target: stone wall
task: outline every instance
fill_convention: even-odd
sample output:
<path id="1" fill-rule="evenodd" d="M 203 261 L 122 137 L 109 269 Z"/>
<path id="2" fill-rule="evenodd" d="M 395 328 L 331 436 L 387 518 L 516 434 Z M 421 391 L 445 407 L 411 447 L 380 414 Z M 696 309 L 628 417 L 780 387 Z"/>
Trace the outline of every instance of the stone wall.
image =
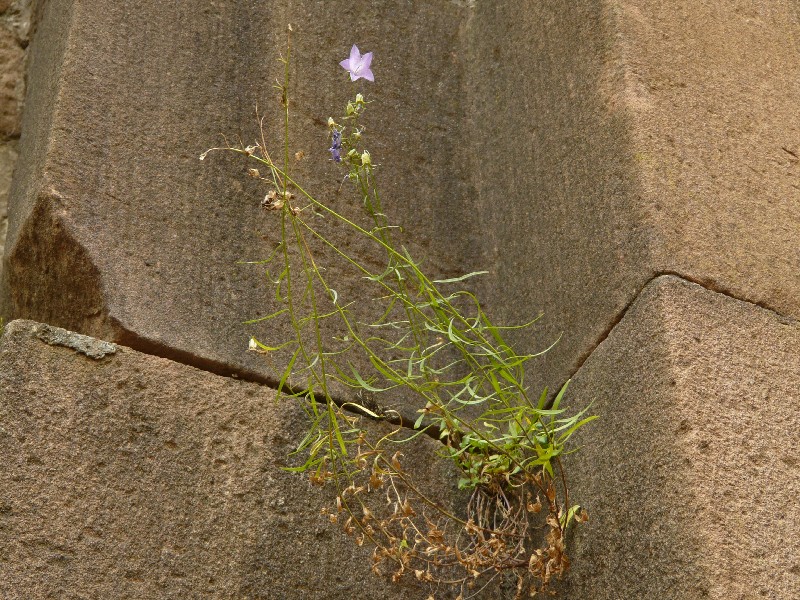
<path id="1" fill-rule="evenodd" d="M 257 384 L 221 377 L 184 365 L 41 324 L 18 320 L 8 325 L 0 346 L 0 542 L 0 597 L 9 600 L 43 598 L 232 598 L 301 600 L 305 598 L 422 598 L 428 593 L 412 579 L 398 586 L 372 574 L 371 548 L 357 546 L 319 514 L 323 506 L 336 512 L 329 489 L 312 486 L 305 478 L 280 470 L 289 464 L 287 456 L 304 432 L 305 416 L 297 405 L 276 402 L 274 391 Z M 408 469 L 442 499 L 453 493 L 453 476 L 442 462 L 425 460 L 439 445 L 427 437 L 407 449 Z M 376 426 L 373 432 L 385 435 L 391 428 Z"/>
<path id="2" fill-rule="evenodd" d="M 0 505 L 0 565 L 10 565 L 6 596 L 227 597 L 353 597 L 353 581 L 363 582 L 360 553 L 296 525 L 310 518 L 290 480 L 270 474 L 295 426 L 293 414 L 264 406 L 275 377 L 261 358 L 244 350 L 249 336 L 268 331 L 241 322 L 271 310 L 257 273 L 235 263 L 262 256 L 277 232 L 258 204 L 262 193 L 235 162 L 212 155 L 202 164 L 196 157 L 224 134 L 248 140 L 255 136 L 255 102 L 274 121 L 273 89 L 286 23 L 295 25 L 293 138 L 307 156 L 296 174 L 348 211 L 353 201 L 337 194 L 339 174 L 326 166 L 325 121 L 348 97 L 336 65 L 353 42 L 375 53 L 373 153 L 384 166 L 386 210 L 411 233 L 405 241 L 440 276 L 488 268 L 479 290 L 497 321 L 520 323 L 544 310 L 542 325 L 515 340 L 527 351 L 561 342 L 531 369 L 531 386 L 556 388 L 573 377 L 567 404 L 591 407 L 602 418 L 580 434 L 584 449 L 570 459 L 573 487 L 592 517 L 572 542 L 575 569 L 562 591 L 568 598 L 794 598 L 800 589 L 798 415 L 800 411 L 800 146 L 800 22 L 795 4 L 786 0 L 571 1 L 293 2 L 221 1 L 202 6 L 151 1 L 47 0 L 32 11 L 26 3 L 0 3 L 6 17 L 0 179 L 18 151 L 20 158 L 10 192 L 8 237 L 0 282 L 0 313 L 7 319 L 37 320 L 10 324 L 0 349 Z M 115 355 L 97 361 L 40 342 L 44 326 L 58 326 L 116 344 Z M 30 51 L 24 117 L 18 125 L 25 40 L 17 24 L 38 23 Z M 418 588 L 393 589 L 366 578 L 358 597 L 420 597 Z M 421 447 L 418 466 L 435 483 L 431 444 Z M 342 236 L 336 240 L 369 260 L 368 251 Z M 357 281 L 342 281 L 341 296 L 357 294 Z M 291 498 L 292 508 L 281 513 L 277 498 Z"/>
<path id="3" fill-rule="evenodd" d="M 649 283 L 622 319 L 581 367 L 569 391 L 594 402 L 592 410 L 601 415 L 595 426 L 580 433 L 576 442 L 584 446 L 571 462 L 571 492 L 595 505 L 591 527 L 577 529 L 573 547 L 578 559 L 566 585 L 564 597 L 598 600 L 617 598 L 795 598 L 800 587 L 800 541 L 795 528 L 800 519 L 798 463 L 800 456 L 800 403 L 800 322 L 673 276 L 661 276 Z"/>

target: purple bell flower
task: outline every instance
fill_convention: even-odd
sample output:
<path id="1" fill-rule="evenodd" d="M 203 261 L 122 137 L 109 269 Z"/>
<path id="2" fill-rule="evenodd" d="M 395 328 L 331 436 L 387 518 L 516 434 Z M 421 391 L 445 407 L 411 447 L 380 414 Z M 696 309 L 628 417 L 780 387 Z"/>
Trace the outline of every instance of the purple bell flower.
<path id="1" fill-rule="evenodd" d="M 332 159 L 336 162 L 341 162 L 341 132 L 334 129 L 332 136 L 332 145 L 329 149 L 332 155 Z"/>
<path id="2" fill-rule="evenodd" d="M 373 57 L 373 53 L 369 52 L 363 55 L 360 52 L 357 46 L 353 44 L 349 57 L 339 63 L 342 67 L 348 71 L 350 75 L 351 81 L 355 81 L 361 77 L 369 81 L 374 82 L 374 76 L 371 69 L 371 64 Z"/>

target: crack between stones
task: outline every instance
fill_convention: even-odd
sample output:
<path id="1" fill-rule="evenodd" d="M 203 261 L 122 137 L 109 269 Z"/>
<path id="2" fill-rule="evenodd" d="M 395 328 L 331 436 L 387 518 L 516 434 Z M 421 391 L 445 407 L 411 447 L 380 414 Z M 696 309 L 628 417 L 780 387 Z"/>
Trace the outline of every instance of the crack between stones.
<path id="1" fill-rule="evenodd" d="M 629 302 L 615 317 L 593 345 L 578 358 L 577 365 L 567 379 L 573 379 L 593 353 L 609 336 L 614 329 L 621 321 L 631 307 L 638 299 L 645 288 L 656 279 L 663 276 L 673 276 L 706 289 L 710 291 L 770 312 L 783 321 L 796 322 L 796 318 L 783 314 L 763 301 L 755 301 L 740 297 L 711 279 L 697 278 L 673 270 L 662 270 L 651 276 Z M 565 382 L 560 386 L 555 389 L 560 389 Z"/>
<path id="2" fill-rule="evenodd" d="M 223 362 L 202 358 L 188 352 L 180 350 L 143 338 L 128 330 L 122 330 L 117 343 L 142 353 L 163 358 L 220 376 L 258 384 L 277 391 L 280 383 L 277 379 L 265 376 L 255 371 L 237 368 Z M 798 319 L 782 314 L 765 303 L 746 299 L 740 297 L 711 280 L 695 278 L 676 271 L 664 270 L 652 275 L 622 310 L 618 313 L 592 346 L 578 358 L 577 363 L 568 379 L 574 378 L 593 353 L 609 336 L 614 329 L 622 320 L 647 286 L 660 276 L 673 276 L 735 300 L 772 312 L 781 319 L 793 322 Z M 384 411 L 373 403 L 364 402 L 366 407 L 351 399 L 334 396 L 330 399 L 345 411 L 376 421 L 383 421 L 413 431 L 422 431 L 430 437 L 445 444 L 449 441 L 446 436 L 443 440 L 438 426 L 424 422 L 418 427 L 414 427 L 415 419 L 413 415 L 393 409 Z M 284 384 L 284 389 L 289 395 L 308 398 L 308 391 Z M 553 402 L 554 397 L 547 404 L 548 409 Z M 554 389 L 561 389 L 564 383 Z"/>
<path id="3" fill-rule="evenodd" d="M 116 343 L 147 355 L 162 358 L 219 376 L 261 385 L 275 391 L 280 387 L 280 381 L 251 370 L 234 367 L 221 361 L 203 358 L 185 351 L 142 337 L 124 328 L 119 329 Z M 416 418 L 405 410 L 383 409 L 374 402 L 360 402 L 332 395 L 331 400 L 345 411 L 376 421 L 381 421 L 413 431 L 420 431 L 432 438 L 445 444 L 449 441 L 446 435 L 442 440 L 441 430 L 437 425 L 423 421 L 419 427 L 414 427 Z M 308 391 L 284 383 L 283 393 L 300 398 L 308 398 Z"/>

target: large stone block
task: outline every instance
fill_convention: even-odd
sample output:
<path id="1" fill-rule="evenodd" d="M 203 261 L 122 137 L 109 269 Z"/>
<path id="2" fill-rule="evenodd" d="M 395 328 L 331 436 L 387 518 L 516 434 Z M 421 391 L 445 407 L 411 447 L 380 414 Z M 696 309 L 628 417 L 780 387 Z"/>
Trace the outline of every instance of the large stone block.
<path id="1" fill-rule="evenodd" d="M 334 491 L 312 487 L 304 477 L 280 471 L 289 449 L 298 441 L 305 417 L 300 409 L 288 402 L 276 403 L 273 391 L 266 387 L 216 375 L 47 325 L 17 320 L 7 325 L 0 346 L 0 595 L 7 600 L 58 598 L 192 598 L 281 599 L 422 598 L 428 592 L 409 583 L 391 584 L 371 573 L 370 549 L 357 546 L 320 515 L 321 506 L 332 506 Z M 444 503 L 456 496 L 454 478 L 433 454 L 439 443 L 421 438 L 405 456 L 425 488 Z"/>
<path id="2" fill-rule="evenodd" d="M 569 389 L 601 417 L 577 435 L 582 450 L 572 458 L 569 470 L 572 494 L 589 505 L 590 522 L 578 530 L 572 546 L 575 563 L 564 595 L 572 600 L 635 598 L 742 600 L 756 598 L 791 600 L 800 594 L 800 379 L 800 322 L 666 275 L 651 282 L 617 326 L 580 369 Z"/>
<path id="3" fill-rule="evenodd" d="M 381 164 L 385 210 L 411 230 L 433 271 L 449 275 L 472 269 L 469 227 L 451 227 L 460 214 L 467 176 L 458 168 L 461 106 L 458 42 L 464 7 L 445 1 L 430 3 L 354 2 L 294 3 L 227 0 L 202 8 L 183 3 L 53 0 L 47 3 L 32 48 L 28 105 L 20 148 L 22 162 L 12 190 L 4 288 L 5 317 L 23 317 L 57 325 L 226 374 L 235 373 L 263 381 L 274 374 L 259 356 L 245 352 L 250 334 L 275 340 L 287 334 L 241 323 L 274 311 L 273 292 L 261 269 L 237 261 L 264 259 L 272 250 L 279 236 L 278 218 L 258 207 L 267 190 L 246 174 L 245 163 L 217 153 L 200 163 L 200 152 L 221 143 L 221 134 L 250 143 L 257 135 L 256 104 L 266 116 L 266 134 L 273 137 L 281 131 L 280 106 L 273 85 L 284 69 L 277 59 L 284 48 L 288 23 L 295 27 L 292 52 L 292 151 L 303 150 L 307 158 L 293 166 L 295 176 L 345 212 L 360 212 L 360 200 L 339 190 L 343 173 L 329 160 L 326 118 L 343 113 L 346 100 L 362 89 L 373 100 L 365 120 L 375 161 Z M 354 42 L 374 53 L 375 84 L 352 85 L 339 65 Z M 369 262 L 380 259 L 341 228 L 332 232 L 335 242 Z M 358 275 L 336 281 L 340 299 L 361 298 Z"/>
<path id="4" fill-rule="evenodd" d="M 553 383 L 572 374 L 651 278 L 670 272 L 788 315 L 800 316 L 800 151 L 799 140 L 800 53 L 786 51 L 800 43 L 796 4 L 784 1 L 750 2 L 619 0 L 520 2 L 501 0 L 477 3 L 466 30 L 464 94 L 470 126 L 465 137 L 476 200 L 473 219 L 482 222 L 480 266 L 492 269 L 497 280 L 485 282 L 491 308 L 518 323 L 540 309 L 546 314 L 536 337 L 521 337 L 527 347 L 543 347 L 563 332 L 561 343 L 546 357 L 542 380 Z"/>
<path id="5" fill-rule="evenodd" d="M 795 105 L 800 77 L 800 59 L 782 46 L 800 35 L 792 6 L 779 2 L 756 6 L 687 0 L 676 3 L 612 0 L 532 2 L 351 3 L 221 2 L 201 11 L 170 3 L 56 0 L 46 3 L 30 74 L 32 86 L 21 148 L 23 166 L 14 182 L 2 299 L 6 318 L 27 317 L 95 335 L 212 370 L 264 380 L 270 371 L 258 357 L 241 352 L 250 334 L 270 331 L 239 324 L 272 310 L 260 271 L 235 262 L 266 257 L 276 238 L 274 218 L 257 207 L 264 190 L 243 176 L 243 166 L 218 157 L 200 164 L 195 157 L 225 133 L 232 139 L 254 139 L 256 101 L 268 116 L 268 134 L 278 129 L 273 86 L 287 22 L 295 23 L 295 148 L 307 154 L 294 173 L 344 210 L 358 211 L 356 200 L 336 192 L 342 175 L 327 162 L 324 120 L 342 106 L 351 89 L 337 64 L 353 41 L 375 52 L 377 84 L 365 87 L 374 101 L 368 123 L 375 159 L 382 164 L 386 211 L 407 228 L 409 244 L 430 270 L 445 275 L 488 268 L 493 275 L 478 284 L 498 322 L 520 323 L 544 310 L 543 327 L 515 337 L 523 351 L 545 348 L 563 332 L 562 340 L 534 369 L 531 386 L 557 385 L 576 370 L 649 280 L 669 272 L 787 314 L 800 315 L 798 150 L 792 136 L 800 125 Z M 372 252 L 339 230 L 335 241 L 369 261 Z M 337 290 L 342 298 L 358 297 L 357 278 L 343 275 Z"/>

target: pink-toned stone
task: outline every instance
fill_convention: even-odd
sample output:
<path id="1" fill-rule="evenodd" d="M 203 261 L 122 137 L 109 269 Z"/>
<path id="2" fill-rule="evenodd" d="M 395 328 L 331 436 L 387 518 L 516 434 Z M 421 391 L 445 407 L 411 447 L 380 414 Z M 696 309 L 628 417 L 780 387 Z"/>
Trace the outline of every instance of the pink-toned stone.
<path id="1" fill-rule="evenodd" d="M 23 321 L 8 323 L 0 343 L 0 595 L 5 600 L 26 600 L 50 598 L 222 598 L 279 599 L 425 598 L 428 591 L 411 583 L 393 584 L 372 574 L 369 547 L 359 547 L 319 514 L 322 506 L 335 507 L 333 489 L 312 487 L 305 477 L 280 470 L 305 427 L 305 414 L 290 402 L 276 403 L 273 389 L 224 377 L 50 326 Z M 457 498 L 455 479 L 435 453 L 438 443 L 426 438 L 406 450 L 407 465 L 428 492 L 444 503 Z"/>
<path id="2" fill-rule="evenodd" d="M 289 336 L 288 326 L 242 325 L 243 321 L 275 312 L 274 290 L 261 267 L 242 265 L 240 261 L 264 259 L 278 242 L 278 217 L 259 208 L 268 187 L 246 176 L 246 165 L 230 156 L 211 154 L 203 163 L 197 159 L 204 150 L 221 142 L 220 134 L 250 142 L 257 136 L 256 104 L 267 116 L 265 123 L 273 148 L 280 143 L 280 108 L 273 85 L 284 69 L 277 59 L 284 48 L 288 23 L 293 23 L 292 151 L 303 150 L 307 158 L 293 167 L 295 176 L 346 213 L 360 214 L 361 199 L 339 189 L 343 174 L 329 159 L 326 118 L 339 115 L 356 91 L 365 91 L 374 102 L 365 118 L 374 160 L 381 165 L 385 209 L 413 232 L 412 247 L 423 252 L 431 273 L 447 276 L 471 270 L 472 240 L 468 235 L 452 236 L 454 220 L 459 222 L 466 177 L 456 166 L 461 113 L 457 46 L 464 8 L 453 4 L 348 2 L 247 4 L 222 2 L 202 10 L 177 3 L 149 4 L 147 10 L 111 0 L 48 1 L 31 49 L 30 86 L 21 164 L 11 195 L 10 220 L 4 275 L 4 314 L 54 324 L 226 374 L 235 373 L 262 381 L 279 379 L 281 365 L 245 350 L 253 333 L 274 346 Z M 353 86 L 338 63 L 356 40 L 363 51 L 374 51 L 375 86 Z M 379 269 L 380 254 L 340 227 L 329 231 L 334 242 Z M 361 274 L 330 269 L 340 300 L 362 299 Z"/>
<path id="3" fill-rule="evenodd" d="M 257 208 L 264 191 L 223 158 L 194 159 L 222 133 L 253 139 L 256 101 L 274 120 L 273 81 L 281 67 L 272 60 L 284 43 L 285 23 L 295 23 L 295 140 L 307 156 L 295 174 L 345 208 L 352 200 L 335 195 L 341 174 L 326 167 L 325 119 L 344 103 L 350 88 L 337 64 L 351 43 L 341 41 L 341 22 L 363 51 L 375 51 L 376 85 L 369 86 L 373 155 L 382 165 L 386 211 L 407 230 L 412 249 L 432 272 L 447 275 L 487 268 L 493 273 L 480 284 L 492 315 L 504 323 L 525 322 L 543 310 L 546 316 L 534 332 L 516 336 L 522 350 L 543 349 L 563 333 L 560 344 L 532 368 L 531 386 L 557 385 L 575 371 L 649 279 L 670 272 L 787 314 L 800 315 L 799 198 L 795 141 L 800 58 L 785 51 L 800 35 L 790 4 L 753 8 L 707 0 L 660 3 L 647 0 L 527 3 L 510 2 L 408 4 L 399 12 L 380 3 L 273 3 L 269 9 L 222 3 L 205 13 L 166 3 L 139 12 L 119 2 L 53 1 L 45 5 L 42 41 L 34 51 L 29 128 L 12 208 L 4 299 L 5 313 L 59 324 L 215 370 L 265 378 L 269 371 L 257 357 L 242 352 L 250 333 L 270 333 L 240 322 L 271 311 L 260 273 L 236 265 L 238 260 L 263 258 L 275 238 L 275 224 Z M 341 274 L 340 297 L 357 297 L 357 279 Z M 367 258 L 372 252 L 340 232 L 335 241 Z"/>
<path id="4" fill-rule="evenodd" d="M 625 316 L 577 373 L 569 393 L 601 417 L 581 431 L 575 440 L 584 447 L 568 461 L 572 495 L 588 507 L 591 521 L 580 528 L 571 544 L 574 567 L 563 596 L 572 600 L 601 600 L 623 598 L 738 600 L 754 598 L 793 600 L 800 590 L 800 409 L 800 322 L 714 292 L 668 275 L 650 283 Z"/>
<path id="5" fill-rule="evenodd" d="M 572 374 L 650 279 L 659 274 L 673 273 L 788 315 L 800 316 L 800 113 L 797 109 L 800 86 L 800 24 L 794 2 L 718 2 L 714 0 L 611 0 L 536 2 L 475 2 L 474 16 L 466 26 L 464 91 L 470 128 L 465 132 L 477 201 L 473 218 L 483 223 L 480 266 L 497 277 L 484 285 L 490 308 L 510 321 L 523 322 L 541 310 L 546 314 L 535 334 L 521 338 L 526 348 L 545 347 L 563 333 L 560 343 L 536 368 L 540 381 L 553 385 Z"/>

